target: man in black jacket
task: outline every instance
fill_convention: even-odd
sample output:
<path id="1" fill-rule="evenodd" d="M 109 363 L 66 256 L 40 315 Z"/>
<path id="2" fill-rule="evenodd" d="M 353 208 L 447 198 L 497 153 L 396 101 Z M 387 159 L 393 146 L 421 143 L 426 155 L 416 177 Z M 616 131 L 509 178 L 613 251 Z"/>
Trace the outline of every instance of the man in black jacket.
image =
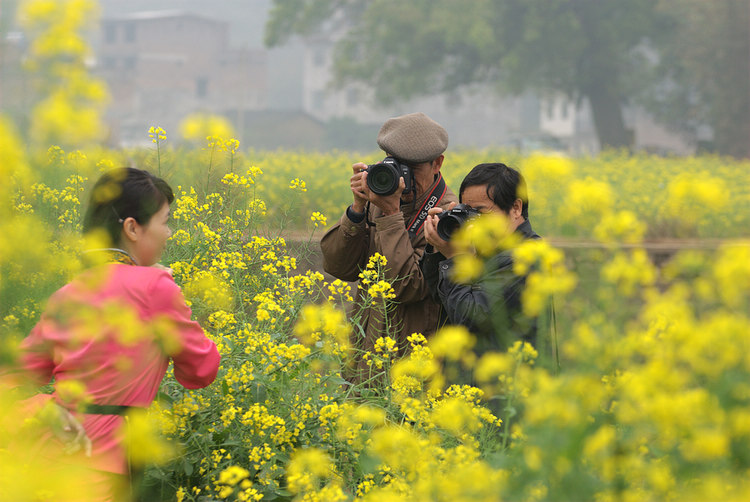
<path id="1" fill-rule="evenodd" d="M 486 267 L 487 273 L 470 284 L 461 284 L 452 279 L 453 259 L 456 253 L 452 244 L 439 236 L 437 229 L 441 210 L 433 209 L 425 224 L 425 235 L 428 245 L 421 263 L 422 270 L 429 289 L 442 304 L 447 323 L 464 325 L 477 336 L 476 352 L 480 354 L 488 350 L 503 350 L 519 339 L 535 344 L 537 327 L 536 319 L 525 318 L 521 311 L 521 294 L 525 284 L 525 277 L 515 275 L 512 270 L 513 264 L 511 251 L 504 250 L 492 257 Z M 540 239 L 539 235 L 534 232 L 528 219 L 528 197 L 524 178 L 518 171 L 501 163 L 489 163 L 475 166 L 461 183 L 459 201 L 481 213 L 500 213 L 508 219 L 508 232 L 515 232 L 525 239 Z"/>

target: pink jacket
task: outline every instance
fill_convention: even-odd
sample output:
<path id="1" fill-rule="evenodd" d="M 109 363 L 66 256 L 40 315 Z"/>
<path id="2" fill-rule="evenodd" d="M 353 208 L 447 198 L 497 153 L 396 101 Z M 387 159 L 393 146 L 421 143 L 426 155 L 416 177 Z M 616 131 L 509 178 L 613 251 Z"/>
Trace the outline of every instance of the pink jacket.
<path id="1" fill-rule="evenodd" d="M 56 292 L 51 298 L 39 322 L 21 345 L 23 365 L 42 385 L 55 378 L 55 400 L 72 410 L 81 396 L 68 396 L 71 381 L 83 383 L 88 402 L 100 405 L 118 405 L 148 407 L 155 397 L 171 358 L 174 362 L 174 376 L 184 387 L 191 389 L 206 387 L 215 379 L 221 359 L 214 342 L 207 338 L 199 324 L 191 319 L 191 312 L 173 278 L 164 270 L 123 264 L 109 264 L 89 270 Z M 121 416 L 86 414 L 79 416 L 93 445 L 92 461 L 97 469 L 119 473 L 127 473 L 126 454 L 118 438 L 118 431 L 124 420 Z"/>

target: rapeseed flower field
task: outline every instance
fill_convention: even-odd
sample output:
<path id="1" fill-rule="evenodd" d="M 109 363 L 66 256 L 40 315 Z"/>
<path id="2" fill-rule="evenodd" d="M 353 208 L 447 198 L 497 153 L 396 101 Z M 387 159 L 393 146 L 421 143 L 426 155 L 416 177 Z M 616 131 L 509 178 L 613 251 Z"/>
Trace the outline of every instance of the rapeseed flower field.
<path id="1" fill-rule="evenodd" d="M 513 249 L 517 274 L 530 274 L 522 303 L 529 314 L 545 313 L 553 303 L 558 321 L 544 323 L 537 348 L 518 342 L 502 353 L 474 354 L 475 336 L 461 327 L 448 327 L 429 337 L 412 333 L 408 356 L 400 355 L 387 329 L 369 353 L 356 353 L 349 345 L 349 334 L 359 329 L 358 319 L 345 314 L 355 295 L 351 285 L 299 266 L 315 249 L 321 233 L 349 205 L 348 176 L 352 162 L 380 160 L 374 151 L 363 160 L 345 152 L 263 152 L 243 149 L 224 122 L 206 116 L 188 117 L 182 129 L 190 132 L 193 146 L 171 147 L 170 133 L 155 125 L 143 135 L 153 141 L 151 149 L 120 151 L 100 147 L 95 87 L 70 85 L 70 91 L 55 95 L 54 117 L 42 113 L 26 140 L 9 120 L 0 119 L 0 333 L 0 365 L 12 368 L 20 342 L 38 319 L 48 296 L 82 270 L 80 224 L 84 194 L 103 170 L 133 162 L 166 178 L 176 189 L 173 232 L 163 263 L 169 266 L 199 322 L 222 354 L 218 379 L 203 390 L 186 390 L 169 371 L 155 403 L 145 412 L 130 417 L 127 437 L 132 465 L 144 469 L 142 496 L 148 500 L 442 501 L 563 500 L 577 501 L 706 500 L 744 501 L 750 499 L 750 225 L 750 170 L 747 162 L 715 157 L 669 158 L 613 151 L 586 158 L 527 156 L 498 151 L 449 151 L 444 174 L 452 187 L 478 162 L 500 160 L 519 168 L 528 179 L 531 220 L 546 240 L 518 243 L 496 231 L 504 225 L 483 217 L 456 239 L 476 249 L 478 258 L 456 265 L 461 277 L 481 275 L 487 258 L 501 248 Z M 88 476 L 71 455 L 49 460 L 35 454 L 39 436 L 56 421 L 48 409 L 31 417 L 24 407 L 29 393 L 50 391 L 1 387 L 0 395 L 0 501 L 86 500 Z M 25 12 L 38 37 L 70 35 L 70 51 L 83 54 L 75 34 L 89 1 L 27 1 Z M 366 302 L 386 311 L 394 306 L 391 285 L 383 278 L 387 260 L 377 254 L 361 273 Z M 703 239 L 711 245 L 683 250 L 656 264 L 644 243 L 655 238 Z M 352 385 L 345 380 L 347 364 L 364 357 L 372 376 L 366 384 Z M 87 81 L 81 59 L 69 57 L 61 73 Z M 592 244 L 581 251 L 555 247 L 559 238 L 575 238 Z M 68 385 L 62 392 L 85 394 L 85 386 Z"/>

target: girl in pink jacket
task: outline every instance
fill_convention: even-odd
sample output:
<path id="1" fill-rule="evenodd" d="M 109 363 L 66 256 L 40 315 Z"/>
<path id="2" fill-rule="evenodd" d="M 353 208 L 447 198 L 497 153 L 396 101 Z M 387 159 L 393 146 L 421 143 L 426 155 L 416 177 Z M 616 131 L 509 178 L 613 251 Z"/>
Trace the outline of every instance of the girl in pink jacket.
<path id="1" fill-rule="evenodd" d="M 52 295 L 39 322 L 22 344 L 22 364 L 40 385 L 54 380 L 55 392 L 40 399 L 53 399 L 81 424 L 92 444 L 91 463 L 104 490 L 109 492 L 103 499 L 112 499 L 115 485 L 127 484 L 129 465 L 120 434 L 126 412 L 132 408 L 147 408 L 154 399 L 171 359 L 176 380 L 189 389 L 206 387 L 215 379 L 221 359 L 214 342 L 207 338 L 199 324 L 191 319 L 191 312 L 169 271 L 157 263 L 171 234 L 168 224 L 173 192 L 165 181 L 143 170 L 123 168 L 105 173 L 93 188 L 84 222 L 84 232 L 93 240 L 108 242 L 104 247 L 86 253 L 97 263 Z M 84 392 L 68 392 L 72 388 L 82 388 Z"/>

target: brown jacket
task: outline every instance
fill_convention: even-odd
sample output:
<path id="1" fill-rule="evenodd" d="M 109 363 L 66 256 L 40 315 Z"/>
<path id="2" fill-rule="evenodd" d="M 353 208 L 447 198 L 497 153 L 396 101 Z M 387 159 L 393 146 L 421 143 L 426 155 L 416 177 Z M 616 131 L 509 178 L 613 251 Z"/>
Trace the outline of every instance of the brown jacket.
<path id="1" fill-rule="evenodd" d="M 354 315 L 361 314 L 361 332 L 355 326 L 352 343 L 359 349 L 372 351 L 376 339 L 386 335 L 396 340 L 402 350 L 408 346 L 407 337 L 413 333 L 431 334 L 437 329 L 440 317 L 440 305 L 432 300 L 419 265 L 426 243 L 422 227 L 412 241 L 407 231 L 406 223 L 412 220 L 438 181 L 438 180 L 414 203 L 403 204 L 401 213 L 384 217 L 378 207 L 370 205 L 370 211 L 362 222 L 354 223 L 345 213 L 337 224 L 324 235 L 321 242 L 325 271 L 339 279 L 352 282 L 358 280 L 358 275 L 366 266 L 370 256 L 378 252 L 387 259 L 385 279 L 391 283 L 396 296 L 393 301 L 394 307 L 389 316 L 389 332 L 385 333 L 385 323 L 382 315 L 374 309 L 363 309 L 361 301 L 368 292 L 359 285 Z M 446 188 L 445 194 L 436 206 L 446 209 L 450 202 L 458 202 L 450 188 Z M 362 369 L 361 354 L 356 354 L 358 366 Z"/>

